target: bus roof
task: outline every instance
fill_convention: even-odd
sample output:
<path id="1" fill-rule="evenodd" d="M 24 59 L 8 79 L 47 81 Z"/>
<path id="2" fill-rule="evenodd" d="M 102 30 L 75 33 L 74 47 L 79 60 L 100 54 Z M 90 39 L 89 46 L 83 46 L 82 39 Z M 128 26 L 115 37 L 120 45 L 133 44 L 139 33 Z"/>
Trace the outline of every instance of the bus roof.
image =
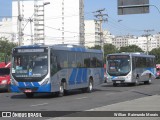
<path id="1" fill-rule="evenodd" d="M 16 48 L 20 48 L 24 49 L 27 48 L 25 49 L 36 48 L 47 47 L 57 50 L 73 51 L 80 52 L 91 52 L 98 53 L 102 53 L 102 51 L 101 50 L 93 49 L 88 49 L 82 46 L 75 45 L 63 44 L 57 44 L 53 45 L 32 45 L 24 46 L 14 47 Z"/>
<path id="2" fill-rule="evenodd" d="M 134 52 L 129 53 L 125 52 L 121 52 L 123 53 L 117 53 L 109 54 L 106 56 L 113 55 L 124 55 L 135 56 L 148 57 L 156 57 L 153 55 L 148 55 L 144 53 Z"/>

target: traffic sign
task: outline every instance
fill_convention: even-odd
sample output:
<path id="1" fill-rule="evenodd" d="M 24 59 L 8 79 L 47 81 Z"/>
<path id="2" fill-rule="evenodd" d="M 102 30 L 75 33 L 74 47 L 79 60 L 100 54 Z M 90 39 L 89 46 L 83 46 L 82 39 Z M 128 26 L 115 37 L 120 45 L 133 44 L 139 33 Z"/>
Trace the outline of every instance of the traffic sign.
<path id="1" fill-rule="evenodd" d="M 149 13 L 149 0 L 118 0 L 118 15 L 133 14 L 140 14 Z"/>

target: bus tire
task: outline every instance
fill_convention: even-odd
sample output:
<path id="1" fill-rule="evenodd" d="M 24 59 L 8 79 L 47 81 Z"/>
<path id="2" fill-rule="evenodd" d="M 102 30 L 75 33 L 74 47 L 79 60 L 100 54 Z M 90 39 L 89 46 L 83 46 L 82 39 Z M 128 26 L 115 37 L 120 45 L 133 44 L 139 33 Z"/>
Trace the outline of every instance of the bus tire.
<path id="1" fill-rule="evenodd" d="M 64 95 L 64 90 L 65 92 L 64 88 L 65 84 L 63 81 L 60 85 L 58 95 L 59 97 L 63 97 Z"/>
<path id="2" fill-rule="evenodd" d="M 137 80 L 136 78 L 135 86 L 138 86 L 139 84 L 138 78 Z"/>
<path id="3" fill-rule="evenodd" d="M 151 84 L 151 79 L 147 80 L 149 81 L 144 81 L 144 84 Z"/>
<path id="4" fill-rule="evenodd" d="M 34 94 L 35 93 L 25 93 L 26 97 L 29 98 L 33 98 Z"/>
<path id="5" fill-rule="evenodd" d="M 93 91 L 93 80 L 90 80 L 89 83 L 87 92 L 90 93 Z"/>
<path id="6" fill-rule="evenodd" d="M 82 88 L 82 90 L 81 88 L 82 92 L 86 93 L 84 92 L 91 93 L 93 90 L 93 80 L 89 80 L 89 83 L 87 88 Z"/>
<path id="7" fill-rule="evenodd" d="M 139 84 L 139 80 L 138 82 L 139 78 L 139 74 L 137 74 L 135 84 L 134 82 L 135 86 L 138 86 Z"/>

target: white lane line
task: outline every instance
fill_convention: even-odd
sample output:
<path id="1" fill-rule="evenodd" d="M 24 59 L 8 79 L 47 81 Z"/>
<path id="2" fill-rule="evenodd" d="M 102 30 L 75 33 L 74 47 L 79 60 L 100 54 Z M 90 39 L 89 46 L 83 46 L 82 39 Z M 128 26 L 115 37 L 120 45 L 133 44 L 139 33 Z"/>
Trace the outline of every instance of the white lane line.
<path id="1" fill-rule="evenodd" d="M 87 97 L 82 97 L 80 98 L 74 98 L 79 100 L 89 98 Z"/>
<path id="2" fill-rule="evenodd" d="M 104 95 L 106 96 L 115 94 L 117 93 L 108 93 L 106 94 Z"/>
<path id="3" fill-rule="evenodd" d="M 39 106 L 46 105 L 49 103 L 41 103 L 43 104 L 39 104 L 31 105 L 31 107 Z"/>

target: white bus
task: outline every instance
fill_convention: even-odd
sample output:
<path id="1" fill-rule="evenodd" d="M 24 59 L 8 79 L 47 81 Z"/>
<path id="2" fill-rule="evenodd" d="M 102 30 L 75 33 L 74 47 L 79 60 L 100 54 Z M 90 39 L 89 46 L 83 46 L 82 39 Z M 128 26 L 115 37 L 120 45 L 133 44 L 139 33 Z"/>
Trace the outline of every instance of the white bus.
<path id="1" fill-rule="evenodd" d="M 66 45 L 41 46 L 37 45 L 32 45 L 30 46 L 23 46 L 17 47 L 12 50 L 12 54 L 11 79 L 11 91 L 16 92 L 21 92 L 25 93 L 27 97 L 33 97 L 34 93 L 39 93 L 44 92 L 53 93 L 51 92 L 57 93 L 60 95 L 58 96 L 63 96 L 64 92 L 68 90 L 75 89 L 81 89 L 84 91 L 92 92 L 93 88 L 93 87 L 99 84 L 103 83 L 104 77 L 103 59 L 102 52 L 101 50 L 86 49 L 86 48 L 78 46 Z"/>
<path id="2" fill-rule="evenodd" d="M 107 61 L 106 59 L 107 67 L 107 71 L 106 69 L 107 74 L 112 82 L 113 82 L 113 86 L 117 86 L 118 84 L 125 83 L 133 83 L 137 85 L 141 82 L 144 82 L 144 84 L 148 84 L 151 83 L 151 80 L 155 79 L 156 75 L 156 69 L 155 60 L 155 56 L 151 55 L 147 55 L 143 53 L 114 53 L 116 54 L 111 54 L 107 55 Z"/>

